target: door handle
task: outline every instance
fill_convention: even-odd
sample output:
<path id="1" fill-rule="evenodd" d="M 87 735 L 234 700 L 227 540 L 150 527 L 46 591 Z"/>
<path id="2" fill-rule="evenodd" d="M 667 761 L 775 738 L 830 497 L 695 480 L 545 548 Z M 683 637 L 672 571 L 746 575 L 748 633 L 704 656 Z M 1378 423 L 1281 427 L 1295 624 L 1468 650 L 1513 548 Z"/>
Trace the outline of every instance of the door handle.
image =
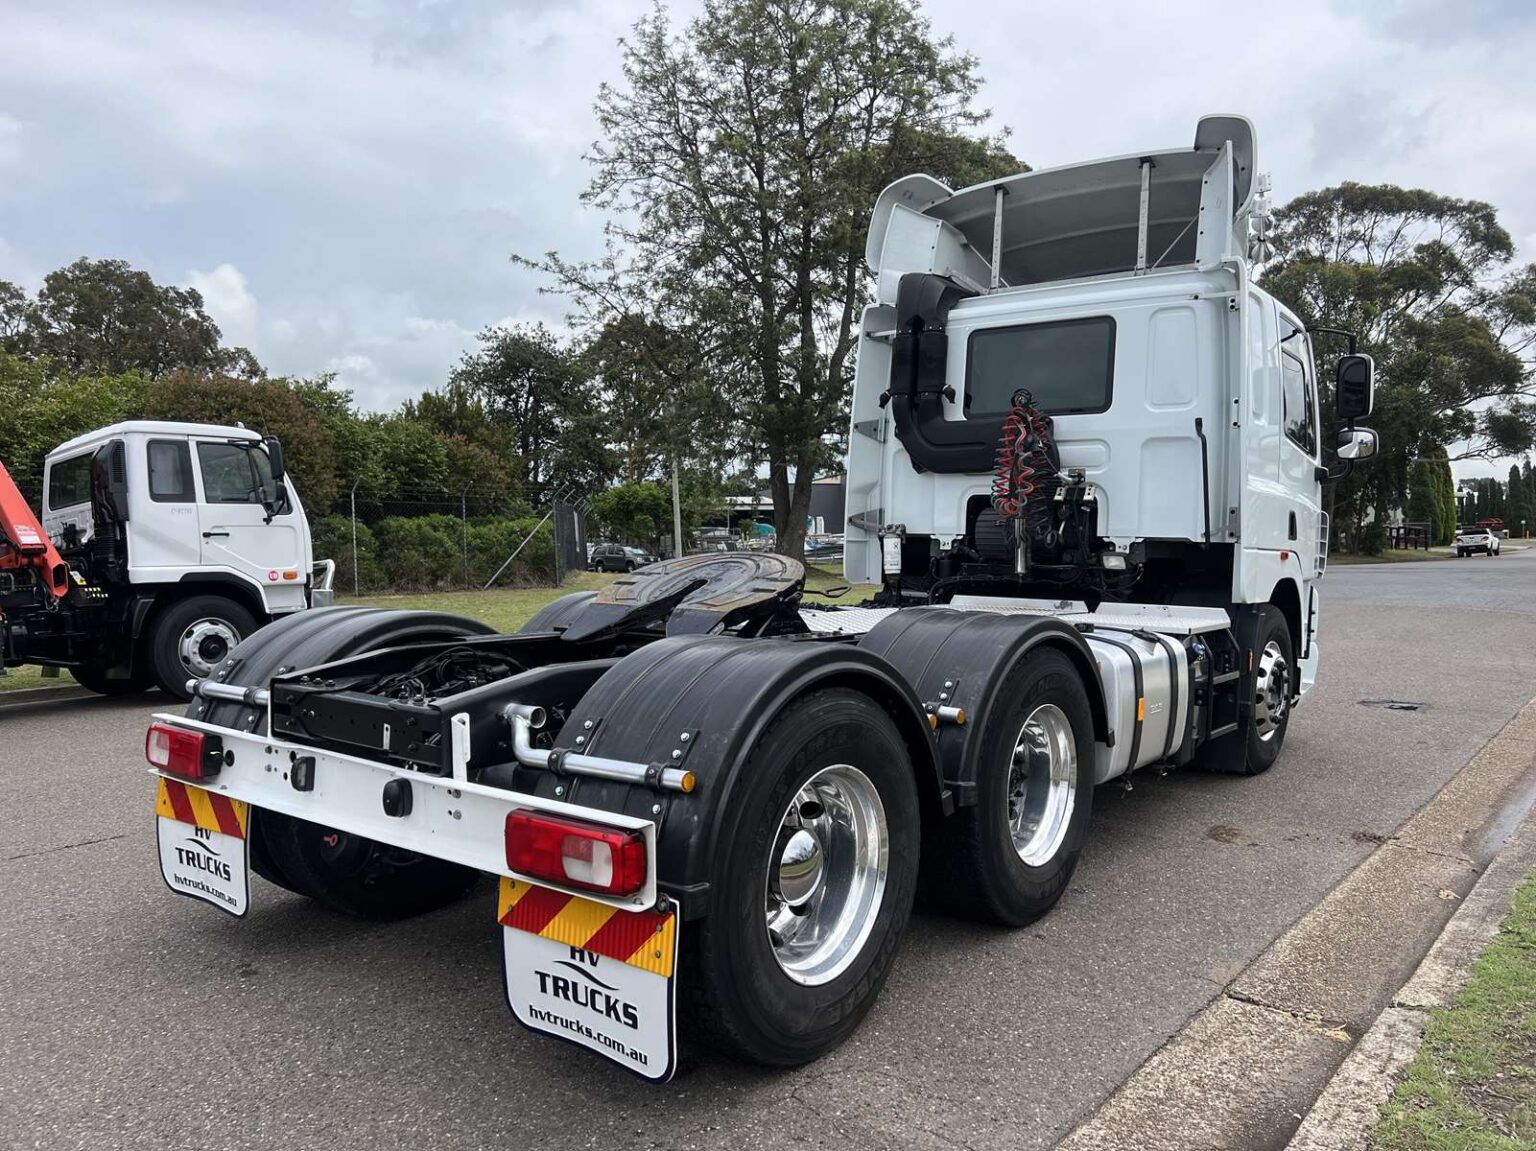
<path id="1" fill-rule="evenodd" d="M 225 530 L 216 530 L 212 531 L 203 531 L 201 536 L 205 539 L 210 539 L 216 537 L 229 537 L 230 533 Z"/>
<path id="2" fill-rule="evenodd" d="M 1289 534 L 1288 539 L 1293 540 L 1298 540 L 1298 526 L 1296 514 L 1293 511 L 1289 513 L 1289 525 L 1288 523 Z"/>

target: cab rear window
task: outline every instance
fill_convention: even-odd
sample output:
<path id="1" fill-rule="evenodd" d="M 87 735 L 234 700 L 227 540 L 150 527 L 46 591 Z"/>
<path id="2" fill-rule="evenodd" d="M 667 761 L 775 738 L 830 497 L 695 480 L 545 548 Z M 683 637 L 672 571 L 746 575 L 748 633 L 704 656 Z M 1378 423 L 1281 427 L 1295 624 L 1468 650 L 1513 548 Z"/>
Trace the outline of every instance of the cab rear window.
<path id="1" fill-rule="evenodd" d="M 1115 321 L 1108 316 L 976 330 L 969 338 L 966 373 L 965 413 L 968 417 L 1007 414 L 1014 392 L 1020 388 L 1029 389 L 1039 410 L 1052 414 L 1096 413 L 1108 410 L 1111 400 L 1115 331 Z"/>

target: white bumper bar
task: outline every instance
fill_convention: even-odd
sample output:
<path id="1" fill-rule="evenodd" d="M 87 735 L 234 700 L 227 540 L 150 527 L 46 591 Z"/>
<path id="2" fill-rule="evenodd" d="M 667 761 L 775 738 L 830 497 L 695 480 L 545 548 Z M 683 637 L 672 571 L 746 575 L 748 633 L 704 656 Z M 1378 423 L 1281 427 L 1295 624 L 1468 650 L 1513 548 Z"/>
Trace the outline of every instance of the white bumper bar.
<path id="1" fill-rule="evenodd" d="M 561 886 L 507 869 L 504 825 L 509 812 L 519 809 L 549 812 L 643 834 L 648 870 L 644 887 L 632 897 L 609 897 L 570 887 L 564 891 L 629 911 L 652 909 L 658 897 L 655 868 L 656 824 L 651 821 L 450 778 L 435 776 L 225 728 L 182 716 L 156 714 L 156 721 L 217 736 L 222 739 L 228 761 L 216 777 L 197 785 L 262 808 L 479 870 L 557 889 Z M 382 798 L 385 783 L 398 779 L 410 782 L 412 799 L 410 813 L 400 816 L 385 815 Z M 290 781 L 293 761 L 306 757 L 314 759 L 312 790 L 298 791 Z"/>

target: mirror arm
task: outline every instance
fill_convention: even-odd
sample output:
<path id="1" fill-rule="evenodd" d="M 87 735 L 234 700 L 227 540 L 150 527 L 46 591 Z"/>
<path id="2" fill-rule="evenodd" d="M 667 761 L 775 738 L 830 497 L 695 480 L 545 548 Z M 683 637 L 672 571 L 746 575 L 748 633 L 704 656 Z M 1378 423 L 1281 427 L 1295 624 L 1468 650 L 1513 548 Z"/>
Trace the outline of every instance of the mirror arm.
<path id="1" fill-rule="evenodd" d="M 1349 355 L 1357 355 L 1359 339 L 1357 333 L 1340 329 L 1325 327 L 1315 327 L 1307 329 L 1310 333 L 1327 334 L 1341 336 L 1347 339 L 1348 343 Z"/>

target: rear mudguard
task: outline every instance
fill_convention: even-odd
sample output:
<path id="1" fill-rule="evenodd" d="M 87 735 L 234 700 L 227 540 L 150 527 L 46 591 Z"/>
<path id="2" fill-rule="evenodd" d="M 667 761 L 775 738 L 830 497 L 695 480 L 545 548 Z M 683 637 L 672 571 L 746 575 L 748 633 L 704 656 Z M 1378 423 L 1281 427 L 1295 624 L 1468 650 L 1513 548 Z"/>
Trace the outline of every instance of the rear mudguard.
<path id="1" fill-rule="evenodd" d="M 924 705 L 959 707 L 965 711 L 965 723 L 941 722 L 937 739 L 944 783 L 954 794 L 957 807 L 975 804 L 982 732 L 992 709 L 1005 703 L 999 694 L 1010 673 L 1031 655 L 1046 646 L 1060 651 L 1073 661 L 1083 681 L 1093 721 L 1095 741 L 1111 744 L 1101 683 L 1091 650 L 1076 629 L 1052 617 L 996 614 L 936 607 L 904 609 L 879 623 L 860 640 L 860 649 L 882 657 L 913 689 Z"/>
<path id="2" fill-rule="evenodd" d="M 708 914 L 712 869 L 723 819 L 744 764 L 765 728 L 796 697 L 824 687 L 859 689 L 880 703 L 891 716 L 910 751 L 925 821 L 946 814 L 950 805 L 939 773 L 933 734 L 911 688 L 880 657 L 847 643 L 786 639 L 680 636 L 657 641 L 624 658 L 594 684 L 570 715 L 557 739 L 557 748 L 639 763 L 682 767 L 694 773 L 697 783 L 692 794 L 551 771 L 533 772 L 535 793 L 586 805 L 657 821 L 657 875 L 661 889 L 680 903 L 685 919 Z M 917 850 L 917 844 L 893 846 L 893 850 Z"/>

